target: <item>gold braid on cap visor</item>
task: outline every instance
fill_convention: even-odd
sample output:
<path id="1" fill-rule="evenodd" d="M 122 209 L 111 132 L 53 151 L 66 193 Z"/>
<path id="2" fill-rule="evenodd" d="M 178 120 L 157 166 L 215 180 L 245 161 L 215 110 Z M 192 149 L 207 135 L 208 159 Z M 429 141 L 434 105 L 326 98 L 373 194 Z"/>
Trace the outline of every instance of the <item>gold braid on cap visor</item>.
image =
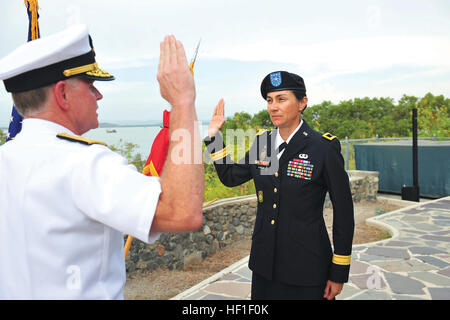
<path id="1" fill-rule="evenodd" d="M 90 64 L 70 69 L 67 69 L 63 71 L 64 76 L 68 77 L 79 74 L 84 73 L 91 76 L 100 77 L 111 77 L 113 76 L 109 73 L 99 68 L 98 69 L 98 65 L 95 61 L 95 63 Z"/>

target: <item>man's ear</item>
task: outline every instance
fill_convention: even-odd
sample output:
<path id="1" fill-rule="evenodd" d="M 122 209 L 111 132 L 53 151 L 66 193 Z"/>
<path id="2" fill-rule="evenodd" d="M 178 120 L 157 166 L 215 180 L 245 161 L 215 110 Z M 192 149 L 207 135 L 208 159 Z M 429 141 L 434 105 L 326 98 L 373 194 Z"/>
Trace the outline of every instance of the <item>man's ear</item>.
<path id="1" fill-rule="evenodd" d="M 67 111 L 69 107 L 68 94 L 69 84 L 64 81 L 58 81 L 55 85 L 53 89 L 54 96 L 58 106 L 65 111 Z"/>

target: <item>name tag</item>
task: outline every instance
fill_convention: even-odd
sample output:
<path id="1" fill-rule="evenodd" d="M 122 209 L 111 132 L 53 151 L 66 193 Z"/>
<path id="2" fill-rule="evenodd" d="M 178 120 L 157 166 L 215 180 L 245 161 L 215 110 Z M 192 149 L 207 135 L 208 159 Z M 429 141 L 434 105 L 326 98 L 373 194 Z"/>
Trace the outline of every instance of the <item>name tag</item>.
<path id="1" fill-rule="evenodd" d="M 269 167 L 270 165 L 270 161 L 255 160 L 255 164 L 259 167 Z"/>

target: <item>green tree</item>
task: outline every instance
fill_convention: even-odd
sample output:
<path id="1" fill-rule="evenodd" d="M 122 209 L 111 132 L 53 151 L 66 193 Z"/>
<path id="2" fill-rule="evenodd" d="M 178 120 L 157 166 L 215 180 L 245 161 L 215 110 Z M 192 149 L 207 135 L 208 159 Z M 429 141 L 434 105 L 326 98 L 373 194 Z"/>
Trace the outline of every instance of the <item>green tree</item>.
<path id="1" fill-rule="evenodd" d="M 118 145 L 113 145 L 109 146 L 110 149 L 120 154 L 127 159 L 129 163 L 134 165 L 140 173 L 143 169 L 145 165 L 146 160 L 142 160 L 142 157 L 140 153 L 135 154 L 135 150 L 138 146 L 137 144 L 129 143 L 131 142 L 126 142 L 121 139 L 120 138 Z"/>
<path id="2" fill-rule="evenodd" d="M 0 145 L 4 144 L 6 139 L 6 136 L 2 130 L 1 128 L 0 131 Z"/>
<path id="3" fill-rule="evenodd" d="M 270 129 L 274 128 L 273 124 L 271 120 L 269 112 L 265 109 L 255 114 L 251 120 L 251 126 L 256 129 Z"/>

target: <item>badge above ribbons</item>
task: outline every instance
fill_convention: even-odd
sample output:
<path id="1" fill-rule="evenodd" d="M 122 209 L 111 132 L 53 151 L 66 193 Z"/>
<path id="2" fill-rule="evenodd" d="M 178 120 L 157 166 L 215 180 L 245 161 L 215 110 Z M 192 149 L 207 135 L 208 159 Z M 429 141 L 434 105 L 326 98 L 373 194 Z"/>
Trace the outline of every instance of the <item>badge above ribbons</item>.
<path id="1" fill-rule="evenodd" d="M 281 73 L 279 72 L 275 72 L 270 74 L 270 79 L 272 86 L 277 87 L 281 85 L 282 81 Z"/>

